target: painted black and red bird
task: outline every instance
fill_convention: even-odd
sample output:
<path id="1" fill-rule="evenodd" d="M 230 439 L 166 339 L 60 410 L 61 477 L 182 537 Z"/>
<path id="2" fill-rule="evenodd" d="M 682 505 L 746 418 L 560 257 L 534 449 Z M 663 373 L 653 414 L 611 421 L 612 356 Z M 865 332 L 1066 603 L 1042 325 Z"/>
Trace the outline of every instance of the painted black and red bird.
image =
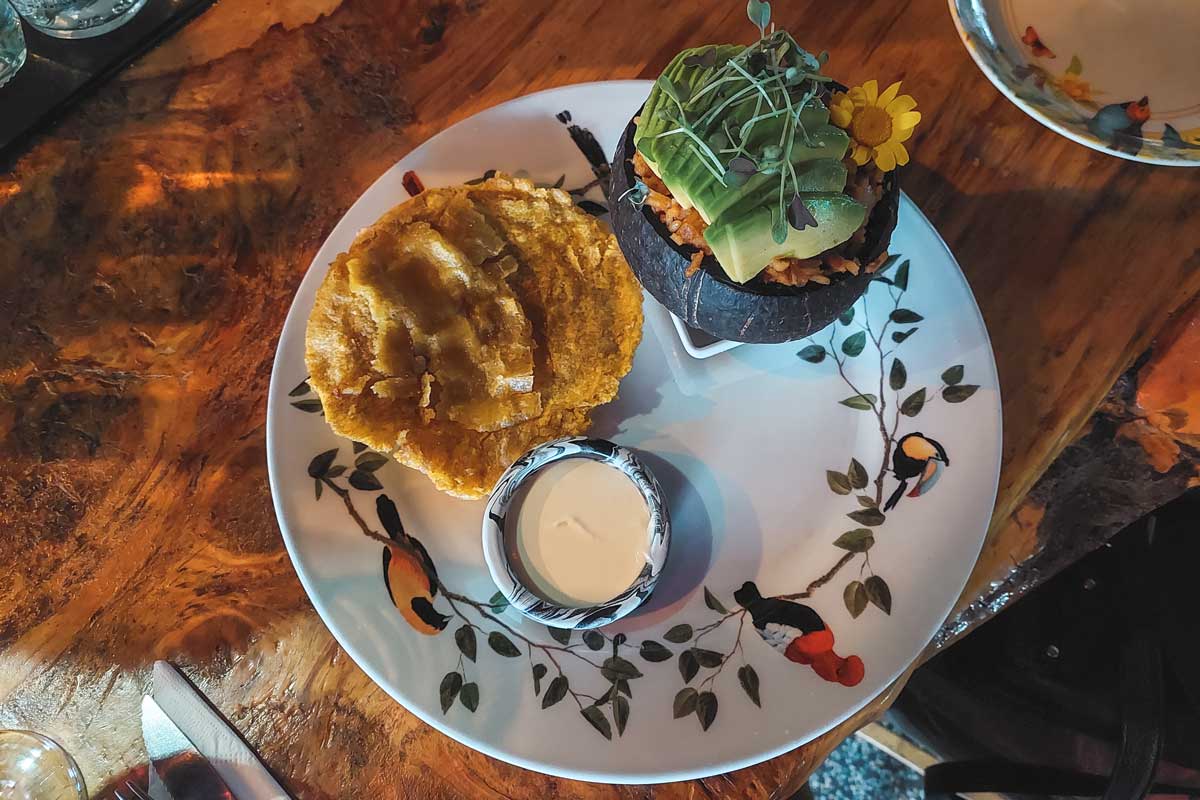
<path id="1" fill-rule="evenodd" d="M 377 513 L 381 523 L 394 544 L 386 546 L 383 552 L 383 569 L 385 585 L 393 602 L 405 620 L 418 632 L 428 635 L 435 635 L 445 629 L 450 619 L 436 610 L 432 602 L 439 589 L 436 569 L 428 553 L 419 541 L 405 532 L 395 505 L 385 494 L 377 497 Z"/>
<path id="2" fill-rule="evenodd" d="M 1133 155 L 1139 153 L 1143 143 L 1143 124 L 1151 118 L 1151 111 L 1148 97 L 1144 96 L 1140 100 L 1106 105 L 1098 110 L 1094 116 L 1088 120 L 1087 125 L 1090 132 L 1115 150 Z"/>
<path id="3" fill-rule="evenodd" d="M 909 496 L 916 497 L 928 492 L 936 482 L 943 467 L 949 466 L 949 460 L 945 450 L 941 444 L 919 432 L 904 435 L 898 442 L 893 457 L 893 474 L 900 482 L 895 491 L 890 495 L 883 508 L 885 512 L 894 508 L 908 487 L 908 482 L 915 477 L 918 481 Z"/>
<path id="4" fill-rule="evenodd" d="M 747 582 L 733 594 L 736 601 L 749 611 L 755 629 L 765 641 L 791 661 L 811 667 L 824 680 L 848 686 L 858 685 L 866 672 L 861 658 L 857 654 L 842 658 L 833 651 L 834 635 L 818 614 L 810 606 L 779 598 L 763 598 L 754 582 Z"/>

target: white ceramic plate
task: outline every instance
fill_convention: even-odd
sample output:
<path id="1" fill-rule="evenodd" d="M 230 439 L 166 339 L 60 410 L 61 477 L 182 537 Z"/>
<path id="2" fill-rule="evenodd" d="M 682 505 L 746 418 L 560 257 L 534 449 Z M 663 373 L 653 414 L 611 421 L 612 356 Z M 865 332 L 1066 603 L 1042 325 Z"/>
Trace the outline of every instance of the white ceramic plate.
<path id="1" fill-rule="evenodd" d="M 684 355 L 666 311 L 648 298 L 646 334 L 617 401 L 596 411 L 594 433 L 638 449 L 667 492 L 673 524 L 672 553 L 655 594 L 644 608 L 607 629 L 564 637 L 497 604 L 480 548 L 482 502 L 459 501 L 438 493 L 422 475 L 356 449 L 329 431 L 305 382 L 305 323 L 328 264 L 362 228 L 408 197 L 401 177 L 411 169 L 429 186 L 461 182 L 494 168 L 581 187 L 593 178 L 588 135 L 610 154 L 623 127 L 648 94 L 648 82 L 609 82 L 565 87 L 514 100 L 459 123 L 414 150 L 369 188 L 334 229 L 307 271 L 284 327 L 272 376 L 268 414 L 268 453 L 272 491 L 283 536 L 302 583 L 333 635 L 368 675 L 408 709 L 444 733 L 491 756 L 564 777 L 619 783 L 681 780 L 738 769 L 782 753 L 828 730 L 880 693 L 916 657 L 950 611 L 980 550 L 993 506 L 1001 451 L 1000 395 L 988 337 L 968 284 L 935 230 L 906 197 L 891 249 L 904 257 L 854 308 L 853 315 L 808 341 L 776 346 L 747 345 L 701 362 Z M 376 511 L 382 495 L 395 502 L 407 535 L 423 542 L 442 582 L 430 615 L 415 616 L 402 586 L 393 586 L 403 610 L 393 604 L 383 573 L 383 546 L 350 517 L 348 503 L 376 533 L 385 529 Z M 933 461 L 922 497 L 904 496 L 886 516 L 874 506 L 894 493 L 900 481 L 881 467 L 886 444 L 869 397 L 882 395 L 884 424 L 897 440 L 918 430 L 939 444 L 951 463 L 940 472 Z M 769 598 L 809 592 L 809 597 L 753 604 L 748 581 Z"/>
<path id="2" fill-rule="evenodd" d="M 1059 133 L 1088 147 L 1124 158 L 1163 165 L 1200 166 L 1200 5 L 1192 0 L 1006 0 L 949 0 L 949 7 L 966 48 L 989 79 L 1005 95 L 1035 119 Z"/>

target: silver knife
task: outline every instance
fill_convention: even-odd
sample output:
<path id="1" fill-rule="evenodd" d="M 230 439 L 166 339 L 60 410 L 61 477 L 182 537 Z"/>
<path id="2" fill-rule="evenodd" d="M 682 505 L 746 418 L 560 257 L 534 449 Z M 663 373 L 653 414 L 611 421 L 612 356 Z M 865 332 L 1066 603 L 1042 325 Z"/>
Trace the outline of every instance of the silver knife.
<path id="1" fill-rule="evenodd" d="M 228 786 L 212 766 L 150 696 L 144 696 L 142 703 L 142 727 L 144 741 L 153 767 L 174 800 L 236 800 Z"/>

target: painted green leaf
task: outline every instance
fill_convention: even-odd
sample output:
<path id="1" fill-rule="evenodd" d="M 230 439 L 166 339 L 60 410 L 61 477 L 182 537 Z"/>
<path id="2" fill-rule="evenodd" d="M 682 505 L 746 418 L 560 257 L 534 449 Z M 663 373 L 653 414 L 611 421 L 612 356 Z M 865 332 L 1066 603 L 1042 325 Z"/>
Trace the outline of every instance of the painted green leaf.
<path id="1" fill-rule="evenodd" d="M 473 663 L 476 659 L 476 638 L 474 630 L 470 625 L 465 624 L 456 630 L 454 635 L 455 641 L 460 651 L 465 656 Z"/>
<path id="2" fill-rule="evenodd" d="M 869 479 L 868 473 L 863 465 L 856 459 L 852 458 L 847 472 L 847 476 L 850 484 L 854 489 L 862 489 L 866 487 Z"/>
<path id="3" fill-rule="evenodd" d="M 832 491 L 840 495 L 844 495 L 848 494 L 853 490 L 848 476 L 842 473 L 832 470 L 826 470 L 827 482 Z"/>
<path id="4" fill-rule="evenodd" d="M 632 694 L 629 681 L 625 679 L 621 679 L 616 682 L 616 686 L 617 692 L 623 694 L 628 697 L 632 698 Z"/>
<path id="5" fill-rule="evenodd" d="M 315 456 L 310 462 L 307 468 L 308 475 L 314 478 L 318 478 L 326 475 L 328 470 L 337 456 L 338 452 L 338 448 L 334 448 L 323 452 Z"/>
<path id="6" fill-rule="evenodd" d="M 546 709 L 554 705 L 563 699 L 567 694 L 569 687 L 569 683 L 566 675 L 558 675 L 551 681 L 542 697 L 541 708 Z"/>
<path id="7" fill-rule="evenodd" d="M 463 706 L 473 713 L 477 710 L 479 701 L 479 689 L 477 683 L 471 682 L 463 684 L 459 695 L 459 699 Z"/>
<path id="8" fill-rule="evenodd" d="M 347 467 L 344 465 L 335 465 L 329 469 L 325 477 L 331 478 L 335 478 L 340 476 L 347 471 Z"/>
<path id="9" fill-rule="evenodd" d="M 302 381 L 287 394 L 292 397 L 302 396 L 309 393 L 311 389 L 308 383 L 307 379 Z"/>
<path id="10" fill-rule="evenodd" d="M 686 642 L 692 638 L 693 630 L 689 624 L 684 623 L 675 625 L 664 634 L 664 638 L 668 641 L 677 644 Z"/>
<path id="11" fill-rule="evenodd" d="M 670 650 L 657 641 L 651 640 L 646 640 L 641 643 L 639 654 L 645 660 L 656 663 L 668 660 L 674 655 Z"/>
<path id="12" fill-rule="evenodd" d="M 700 693 L 697 699 L 696 714 L 701 723 L 702 730 L 707 731 L 715 720 L 718 710 L 718 703 L 716 695 L 710 691 L 706 691 Z"/>
<path id="13" fill-rule="evenodd" d="M 598 731 L 607 739 L 611 741 L 612 735 L 611 725 L 601 709 L 595 706 L 586 706 L 581 711 L 582 716 Z"/>
<path id="14" fill-rule="evenodd" d="M 912 328 L 906 331 L 894 331 L 891 335 L 892 341 L 898 344 L 903 342 L 918 330 L 918 328 Z"/>
<path id="15" fill-rule="evenodd" d="M 894 322 L 901 324 L 913 324 L 924 320 L 923 316 L 912 310 L 904 308 L 897 308 L 890 313 L 889 318 Z"/>
<path id="16" fill-rule="evenodd" d="M 314 485 L 315 499 L 319 501 L 321 499 L 323 486 L 321 479 L 317 478 L 314 481 Z"/>
<path id="17" fill-rule="evenodd" d="M 873 534 L 867 528 L 858 528 L 844 533 L 837 538 L 833 544 L 837 547 L 852 552 L 865 552 L 873 546 L 874 542 Z"/>
<path id="18" fill-rule="evenodd" d="M 866 393 L 862 393 L 839 401 L 841 404 L 857 410 L 872 410 L 877 399 L 874 394 Z"/>
<path id="19" fill-rule="evenodd" d="M 457 672 L 450 672 L 445 675 L 442 680 L 439 687 L 439 695 L 441 708 L 444 714 L 452 706 L 462 687 L 463 683 L 462 675 Z"/>
<path id="20" fill-rule="evenodd" d="M 707 607 L 716 612 L 722 614 L 726 614 L 730 613 L 726 609 L 711 591 L 706 587 L 704 587 L 704 600 Z"/>
<path id="21" fill-rule="evenodd" d="M 509 602 L 502 592 L 497 591 L 489 600 L 489 607 L 492 612 L 497 614 L 502 612 L 508 608 Z"/>
<path id="22" fill-rule="evenodd" d="M 892 389 L 897 391 L 905 387 L 907 379 L 907 373 L 905 365 L 899 358 L 895 358 L 892 363 L 889 375 L 889 384 Z"/>
<path id="23" fill-rule="evenodd" d="M 949 386 L 942 390 L 942 395 L 945 400 L 950 403 L 959 403 L 963 402 L 969 398 L 979 389 L 979 385 L 959 384 L 953 386 Z"/>
<path id="24" fill-rule="evenodd" d="M 355 463 L 356 468 L 368 472 L 374 472 L 383 466 L 388 461 L 387 457 L 377 453 L 371 452 L 367 452 L 357 457 Z"/>
<path id="25" fill-rule="evenodd" d="M 720 666 L 724 659 L 721 653 L 714 651 L 701 648 L 693 648 L 692 652 L 700 665 L 707 668 L 714 668 Z"/>
<path id="26" fill-rule="evenodd" d="M 890 616 L 892 604 L 892 600 L 890 589 L 885 581 L 881 577 L 874 575 L 865 580 L 865 591 L 870 602 Z"/>
<path id="27" fill-rule="evenodd" d="M 294 407 L 307 413 L 323 413 L 323 408 L 319 399 L 313 398 L 293 402 L 290 404 Z"/>
<path id="28" fill-rule="evenodd" d="M 862 353 L 865 346 L 866 339 L 866 335 L 865 331 L 859 331 L 844 339 L 841 345 L 842 352 L 849 357 L 855 357 Z"/>
<path id="29" fill-rule="evenodd" d="M 872 527 L 880 525 L 884 522 L 885 518 L 884 514 L 876 508 L 864 508 L 862 509 L 848 513 L 847 516 L 853 520 L 867 526 Z"/>
<path id="30" fill-rule="evenodd" d="M 612 656 L 605 660 L 601 668 L 601 674 L 606 680 L 613 682 L 623 679 L 628 680 L 642 677 L 642 674 L 633 663 L 619 656 Z"/>
<path id="31" fill-rule="evenodd" d="M 367 449 L 367 445 L 363 443 L 355 441 L 356 442 L 352 442 L 352 449 L 354 454 L 356 455 L 362 452 Z"/>
<path id="32" fill-rule="evenodd" d="M 609 688 L 592 704 L 598 706 L 607 704 L 611 699 L 615 693 L 615 683 L 609 686 Z"/>
<path id="33" fill-rule="evenodd" d="M 623 735 L 629 715 L 630 709 L 629 701 L 623 696 L 618 695 L 612 699 L 613 714 L 618 734 Z"/>
<path id="34" fill-rule="evenodd" d="M 498 631 L 493 631 L 488 636 L 488 643 L 492 650 L 498 654 L 505 657 L 512 658 L 518 657 L 520 653 L 516 646 L 503 634 Z"/>
<path id="35" fill-rule="evenodd" d="M 908 396 L 902 403 L 900 407 L 901 413 L 909 417 L 913 417 L 920 413 L 925 403 L 926 395 L 926 389 L 923 387 Z"/>
<path id="36" fill-rule="evenodd" d="M 546 665 L 542 663 L 537 663 L 532 666 L 532 673 L 535 691 L 535 696 L 540 695 L 541 689 L 541 681 L 547 671 Z"/>
<path id="37" fill-rule="evenodd" d="M 603 649 L 605 645 L 605 637 L 598 631 L 593 629 L 584 631 L 582 635 L 583 640 L 589 649 L 596 651 Z"/>
<path id="38" fill-rule="evenodd" d="M 1072 58 L 1066 70 L 1066 73 L 1077 76 L 1081 74 L 1082 70 L 1082 64 L 1078 54 L 1072 56 Z"/>
<path id="39" fill-rule="evenodd" d="M 943 372 L 941 376 L 944 383 L 951 386 L 959 384 L 963 379 L 965 370 L 963 365 L 959 364 L 950 367 Z"/>
<path id="40" fill-rule="evenodd" d="M 751 665 L 747 664 L 739 668 L 737 675 L 739 682 L 747 695 L 757 707 L 761 707 L 759 690 L 760 684 L 758 675 Z"/>
<path id="41" fill-rule="evenodd" d="M 906 290 L 908 285 L 910 262 L 906 259 L 897 267 L 895 273 L 891 275 L 893 285 L 902 290 Z"/>
<path id="42" fill-rule="evenodd" d="M 675 696 L 673 703 L 673 715 L 675 719 L 679 719 L 694 713 L 696 707 L 698 696 L 697 690 L 691 687 L 683 687 Z"/>
<path id="43" fill-rule="evenodd" d="M 855 310 L 853 306 L 851 306 L 844 311 L 838 318 L 839 323 L 843 325 L 848 325 L 853 321 L 855 314 Z"/>
<path id="44" fill-rule="evenodd" d="M 862 508 L 877 508 L 878 504 L 874 498 L 867 495 L 858 495 L 856 498 Z"/>
<path id="45" fill-rule="evenodd" d="M 681 676 L 685 683 L 689 683 L 695 676 L 699 669 L 699 663 L 695 656 L 691 650 L 685 650 L 680 653 L 678 660 L 678 666 Z"/>
<path id="46" fill-rule="evenodd" d="M 381 490 L 383 486 L 373 473 L 356 469 L 350 474 L 349 481 L 350 485 L 357 489 L 365 491 L 374 491 Z"/>
<path id="47" fill-rule="evenodd" d="M 826 358 L 826 351 L 823 346 L 814 344 L 805 347 L 797 354 L 800 358 L 811 363 L 820 363 Z"/>
<path id="48" fill-rule="evenodd" d="M 901 254 L 890 254 L 885 260 L 877 269 L 875 274 L 878 276 L 882 276 L 890 270 L 901 257 Z M 890 278 L 888 283 L 891 283 Z"/>
<path id="49" fill-rule="evenodd" d="M 627 638 L 624 633 L 616 633 L 612 639 L 614 656 L 617 653 L 617 649 L 626 642 Z"/>
<path id="50" fill-rule="evenodd" d="M 551 637 L 564 646 L 570 643 L 572 629 L 565 629 L 546 626 Z"/>
<path id="51" fill-rule="evenodd" d="M 847 609 L 853 618 L 860 616 L 865 609 L 868 602 L 868 598 L 864 584 L 856 580 L 847 584 L 843 593 L 843 599 Z"/>

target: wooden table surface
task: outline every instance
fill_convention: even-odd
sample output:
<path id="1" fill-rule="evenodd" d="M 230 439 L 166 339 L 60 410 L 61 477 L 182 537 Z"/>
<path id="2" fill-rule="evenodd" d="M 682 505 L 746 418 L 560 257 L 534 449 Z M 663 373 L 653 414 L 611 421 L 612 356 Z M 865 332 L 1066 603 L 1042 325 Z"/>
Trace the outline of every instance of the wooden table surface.
<path id="1" fill-rule="evenodd" d="M 300 797 L 788 797 L 836 743 L 891 702 L 891 693 L 828 735 L 771 762 L 726 776 L 653 788 L 599 786 L 544 777 L 484 757 L 431 730 L 385 696 L 341 651 L 312 610 L 283 551 L 268 492 L 264 448 L 265 400 L 276 338 L 302 272 L 339 216 L 373 179 L 422 140 L 476 111 L 537 89 L 582 81 L 653 76 L 684 46 L 749 38 L 743 3 L 550 0 L 221 0 L 214 8 L 78 108 L 0 177 L 0 536 L 0 724 L 51 733 L 76 756 L 94 790 L 143 761 L 137 709 L 153 658 L 171 658 L 194 678 Z M 1060 450 L 1078 433 L 1118 377 L 1173 313 L 1200 290 L 1200 172 L 1129 163 L 1088 150 L 1044 130 L 996 92 L 965 54 L 942 0 L 775 2 L 775 18 L 811 47 L 827 49 L 845 80 L 903 79 L 923 111 L 904 185 L 956 252 L 982 308 L 996 352 L 1004 400 L 1004 464 L 992 535 L 948 632 L 958 634 L 991 613 L 971 604 L 1038 549 L 1017 507 Z"/>

